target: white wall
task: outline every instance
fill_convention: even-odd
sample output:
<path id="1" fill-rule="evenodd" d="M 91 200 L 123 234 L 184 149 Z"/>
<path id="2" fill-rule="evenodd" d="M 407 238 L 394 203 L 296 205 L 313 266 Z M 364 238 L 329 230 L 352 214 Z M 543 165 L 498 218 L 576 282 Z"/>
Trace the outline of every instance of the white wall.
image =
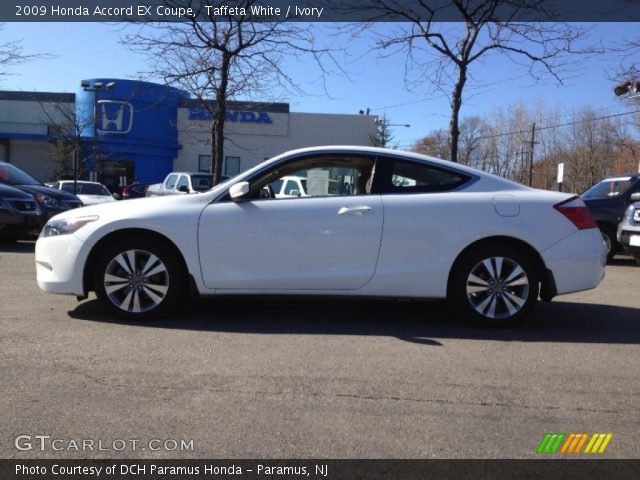
<path id="1" fill-rule="evenodd" d="M 270 124 L 237 123 L 225 122 L 225 135 L 229 138 L 225 142 L 225 156 L 241 157 L 241 170 L 245 170 L 271 157 L 292 149 L 314 146 L 329 145 L 372 145 L 371 138 L 376 133 L 375 116 L 332 114 L 294 113 L 268 113 L 274 123 Z M 198 169 L 198 155 L 210 155 L 211 148 L 210 137 L 210 122 L 188 120 L 188 109 L 182 107 L 178 112 L 178 140 L 182 147 L 174 164 L 174 170 L 192 171 Z"/>
<path id="2" fill-rule="evenodd" d="M 12 140 L 10 148 L 11 163 L 29 173 L 44 182 L 56 180 L 54 177 L 54 163 L 52 157 L 52 145 L 47 142 L 37 141 L 32 141 Z"/>

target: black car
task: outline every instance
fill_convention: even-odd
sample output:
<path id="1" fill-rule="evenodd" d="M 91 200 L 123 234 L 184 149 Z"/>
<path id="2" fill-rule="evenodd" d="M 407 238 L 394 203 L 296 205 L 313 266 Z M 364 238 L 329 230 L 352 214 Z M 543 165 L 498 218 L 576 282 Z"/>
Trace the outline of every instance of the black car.
<path id="1" fill-rule="evenodd" d="M 581 196 L 599 227 L 607 248 L 608 260 L 622 249 L 616 238 L 618 224 L 623 218 L 626 209 L 632 201 L 630 197 L 632 194 L 640 192 L 640 172 L 631 174 L 623 174 L 604 179 L 586 191 Z"/>
<path id="2" fill-rule="evenodd" d="M 48 187 L 41 182 L 30 175 L 11 164 L 4 162 L 0 162 L 0 184 L 9 185 L 32 195 L 36 200 L 39 208 L 47 219 L 57 214 L 70 209 L 83 206 L 81 200 L 75 195 Z"/>
<path id="3" fill-rule="evenodd" d="M 45 222 L 45 218 L 33 196 L 16 188 L 0 183 L 0 240 L 7 241 L 15 240 L 37 234 Z"/>

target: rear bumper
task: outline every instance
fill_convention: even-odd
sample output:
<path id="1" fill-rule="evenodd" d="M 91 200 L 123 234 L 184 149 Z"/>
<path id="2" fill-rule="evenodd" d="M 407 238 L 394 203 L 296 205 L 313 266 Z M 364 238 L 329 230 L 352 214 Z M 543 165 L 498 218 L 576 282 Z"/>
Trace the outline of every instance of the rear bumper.
<path id="1" fill-rule="evenodd" d="M 596 288 L 604 277 L 604 272 L 606 261 L 606 249 L 598 228 L 580 230 L 540 253 L 547 268 L 552 272 L 557 294 L 564 294 Z"/>

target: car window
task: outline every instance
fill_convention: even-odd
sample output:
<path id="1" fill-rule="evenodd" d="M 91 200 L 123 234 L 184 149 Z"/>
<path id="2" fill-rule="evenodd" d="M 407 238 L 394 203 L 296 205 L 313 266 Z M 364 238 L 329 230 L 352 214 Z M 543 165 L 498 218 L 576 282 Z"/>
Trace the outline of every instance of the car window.
<path id="1" fill-rule="evenodd" d="M 109 196 L 111 195 L 104 185 L 98 184 L 87 183 L 81 182 L 77 182 L 76 187 L 76 194 L 93 195 L 100 195 Z M 73 182 L 66 182 L 61 184 L 61 190 L 70 193 L 74 193 L 74 186 Z"/>
<path id="2" fill-rule="evenodd" d="M 271 188 L 274 193 L 280 193 L 282 189 L 283 181 L 284 180 L 279 179 L 277 180 L 276 180 L 270 184 Z"/>
<path id="3" fill-rule="evenodd" d="M 391 161 L 390 176 L 385 180 L 383 190 L 386 193 L 420 193 L 446 191 L 454 189 L 460 186 L 471 178 L 464 173 L 446 169 L 427 164 L 394 159 Z"/>
<path id="4" fill-rule="evenodd" d="M 306 157 L 292 161 L 284 165 L 278 165 L 270 171 L 261 173 L 258 179 L 251 182 L 251 198 L 264 198 L 289 199 L 325 196 L 352 195 L 366 194 L 370 192 L 372 178 L 374 170 L 374 158 L 365 156 L 327 156 L 317 157 Z"/>
<path id="5" fill-rule="evenodd" d="M 188 189 L 189 185 L 188 179 L 187 176 L 183 175 L 182 174 L 179 178 L 178 184 L 177 188 L 179 189 L 185 187 Z"/>
<path id="6" fill-rule="evenodd" d="M 175 186 L 178 176 L 173 174 L 171 175 L 169 175 L 169 176 L 165 182 L 165 188 L 169 189 L 173 189 Z"/>
<path id="7" fill-rule="evenodd" d="M 0 181 L 9 185 L 42 185 L 41 182 L 25 172 L 12 165 L 7 163 L 0 164 Z"/>
<path id="8" fill-rule="evenodd" d="M 294 191 L 297 192 L 297 195 L 304 194 L 304 192 L 301 192 L 297 182 L 293 180 L 288 180 L 286 184 L 284 194 L 288 195 L 292 195 Z"/>
<path id="9" fill-rule="evenodd" d="M 607 198 L 616 197 L 626 192 L 632 184 L 632 177 L 617 177 L 615 178 L 610 178 L 603 180 L 586 191 L 582 195 L 583 198 Z"/>
<path id="10" fill-rule="evenodd" d="M 191 179 L 193 188 L 195 190 L 201 192 L 207 191 L 213 187 L 213 175 L 192 175 Z"/>

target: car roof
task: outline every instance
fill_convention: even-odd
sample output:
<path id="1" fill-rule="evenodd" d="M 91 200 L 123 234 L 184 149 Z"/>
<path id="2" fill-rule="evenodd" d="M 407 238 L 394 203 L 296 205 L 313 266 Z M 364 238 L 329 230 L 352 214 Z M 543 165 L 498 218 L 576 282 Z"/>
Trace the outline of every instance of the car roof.
<path id="1" fill-rule="evenodd" d="M 101 183 L 97 182 L 81 180 L 77 180 L 76 183 L 81 184 L 79 183 L 86 184 L 91 184 L 98 185 L 102 185 Z M 56 183 L 74 183 L 74 180 L 61 180 Z"/>
<path id="2" fill-rule="evenodd" d="M 505 181 L 510 181 L 485 171 L 476 168 L 442 159 L 410 151 L 375 147 L 351 145 L 331 145 L 327 146 L 319 146 L 302 148 L 288 151 L 271 158 L 261 165 L 266 166 L 267 164 L 276 163 L 282 158 L 292 156 L 310 154 L 347 154 L 351 153 L 355 154 L 384 155 L 389 157 L 402 158 L 412 161 L 422 162 L 440 166 L 446 169 L 455 169 L 475 176 L 492 177 L 498 178 Z"/>

